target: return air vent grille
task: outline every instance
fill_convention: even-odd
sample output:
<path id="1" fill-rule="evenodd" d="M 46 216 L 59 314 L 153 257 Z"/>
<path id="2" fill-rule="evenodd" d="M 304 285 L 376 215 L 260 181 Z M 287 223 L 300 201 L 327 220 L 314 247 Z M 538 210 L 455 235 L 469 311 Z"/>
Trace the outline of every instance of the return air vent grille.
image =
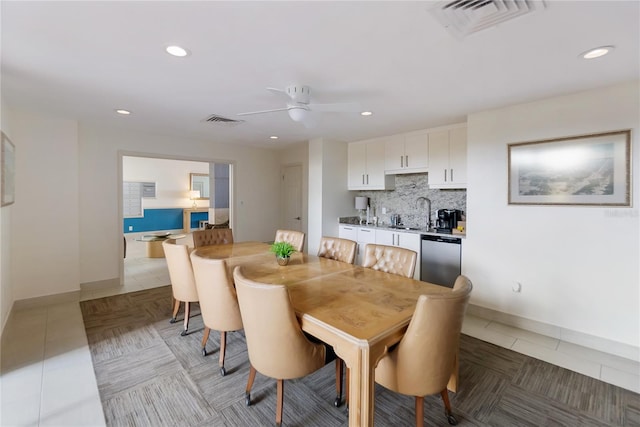
<path id="1" fill-rule="evenodd" d="M 244 120 L 238 120 L 232 119 L 214 114 L 213 114 L 202 120 L 205 122 L 220 124 L 232 125 L 236 125 L 244 122 Z"/>
<path id="2" fill-rule="evenodd" d="M 506 21 L 546 7 L 544 1 L 539 0 L 448 0 L 439 2 L 430 10 L 441 24 L 457 38 L 461 39 L 468 35 L 491 27 Z"/>

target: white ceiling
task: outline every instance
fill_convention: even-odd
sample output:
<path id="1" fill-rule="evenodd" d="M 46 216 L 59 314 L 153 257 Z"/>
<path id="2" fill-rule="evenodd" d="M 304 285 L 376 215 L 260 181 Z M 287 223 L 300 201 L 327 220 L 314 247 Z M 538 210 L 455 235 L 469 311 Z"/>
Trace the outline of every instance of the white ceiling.
<path id="1" fill-rule="evenodd" d="M 192 138 L 271 148 L 319 137 L 350 141 L 465 121 L 468 113 L 640 78 L 640 1 L 548 1 L 534 12 L 457 40 L 429 12 L 435 2 L 353 2 L 331 1 L 307 2 L 188 2 L 184 1 L 36 2 L 1 1 L 1 90 L 6 104 L 66 118 Z M 282 107 L 282 99 L 264 89 L 271 86 L 281 88 L 294 83 L 310 85 L 314 103 L 357 102 L 375 114 L 365 118 L 356 113 L 325 113 L 313 130 L 291 120 L 286 112 L 240 117 L 236 113 Z M 578 58 L 579 53 L 600 45 L 616 45 L 614 53 L 588 62 Z M 246 122 L 233 126 L 201 122 L 212 113 Z M 186 47 L 193 53 L 185 58 L 174 58 L 163 51 L 171 43 Z M 115 115 L 114 108 L 130 109 L 134 113 L 127 117 Z M 268 136 L 279 135 L 275 143 Z"/>

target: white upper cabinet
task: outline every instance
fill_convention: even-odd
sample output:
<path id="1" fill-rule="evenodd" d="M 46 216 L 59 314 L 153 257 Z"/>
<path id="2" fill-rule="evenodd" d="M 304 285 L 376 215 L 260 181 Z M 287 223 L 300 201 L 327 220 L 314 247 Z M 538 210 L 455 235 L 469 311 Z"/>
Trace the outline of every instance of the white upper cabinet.
<path id="1" fill-rule="evenodd" d="M 390 174 L 415 173 L 427 172 L 429 155 L 428 148 L 428 131 L 420 131 L 398 135 L 385 138 L 385 173 Z"/>
<path id="2" fill-rule="evenodd" d="M 466 160 L 467 134 L 466 127 L 457 127 L 451 129 L 434 131 L 428 133 L 429 159 L 429 170 L 428 183 L 430 188 L 452 189 L 455 188 L 466 188 L 467 184 L 467 176 L 466 171 L 467 167 Z"/>
<path id="3" fill-rule="evenodd" d="M 394 178 L 385 176 L 385 145 L 384 140 L 375 139 L 366 141 L 355 142 L 348 144 L 348 190 L 386 190 L 395 188 L 395 182 Z"/>

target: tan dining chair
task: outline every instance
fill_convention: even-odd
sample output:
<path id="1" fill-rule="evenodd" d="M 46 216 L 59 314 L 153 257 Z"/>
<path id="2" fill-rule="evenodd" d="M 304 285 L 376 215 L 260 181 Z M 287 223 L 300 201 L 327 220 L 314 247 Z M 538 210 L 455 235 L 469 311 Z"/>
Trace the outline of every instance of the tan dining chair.
<path id="1" fill-rule="evenodd" d="M 181 334 L 183 336 L 187 335 L 190 313 L 190 303 L 199 301 L 192 267 L 189 255 L 189 249 L 187 245 L 176 244 L 174 239 L 166 239 L 162 244 L 166 260 L 169 273 L 174 301 L 173 313 L 170 323 L 176 323 L 176 317 L 179 311 L 181 301 L 185 303 L 185 313 L 183 330 Z"/>
<path id="2" fill-rule="evenodd" d="M 375 244 L 366 244 L 363 260 L 363 267 L 403 276 L 409 278 L 413 277 L 417 260 L 417 253 L 411 250 L 394 246 L 381 245 Z"/>
<path id="3" fill-rule="evenodd" d="M 319 342 L 313 342 L 303 333 L 292 306 L 287 288 L 283 285 L 264 284 L 247 279 L 242 272 L 242 266 L 237 266 L 234 271 L 234 277 L 247 345 L 250 364 L 250 370 L 245 395 L 245 402 L 248 407 L 251 403 L 250 393 L 257 372 L 277 380 L 277 392 L 276 425 L 280 426 L 282 421 L 284 380 L 300 378 L 310 374 L 321 368 L 335 357 L 331 347 Z"/>
<path id="4" fill-rule="evenodd" d="M 317 256 L 335 260 L 351 264 L 355 262 L 357 242 L 347 239 L 332 237 L 326 237 L 322 236 Z"/>
<path id="5" fill-rule="evenodd" d="M 305 235 L 303 232 L 291 230 L 286 230 L 278 229 L 276 233 L 274 241 L 277 242 L 289 242 L 299 253 L 303 250 Z"/>
<path id="6" fill-rule="evenodd" d="M 228 228 L 211 228 L 213 229 L 197 230 L 193 231 L 192 235 L 195 249 L 203 246 L 207 246 L 233 243 L 233 234 L 232 229 Z"/>
<path id="7" fill-rule="evenodd" d="M 424 396 L 440 393 L 442 397 L 448 422 L 453 425 L 458 424 L 451 410 L 447 387 L 451 375 L 457 367 L 460 334 L 464 316 L 473 286 L 467 277 L 460 275 L 456 280 L 451 293 L 432 295 L 421 295 L 418 300 L 414 314 L 402 339 L 393 349 L 382 357 L 375 370 L 375 382 L 395 392 L 415 397 L 415 426 L 419 427 L 424 425 Z"/>
<path id="8" fill-rule="evenodd" d="M 206 356 L 206 344 L 211 330 L 220 331 L 220 347 L 219 364 L 221 376 L 226 376 L 226 371 L 224 366 L 227 332 L 236 331 L 243 328 L 236 292 L 227 270 L 226 260 L 222 259 L 209 259 L 198 256 L 195 252 L 191 252 L 191 259 L 203 322 L 205 327 L 202 340 L 202 355 Z"/>

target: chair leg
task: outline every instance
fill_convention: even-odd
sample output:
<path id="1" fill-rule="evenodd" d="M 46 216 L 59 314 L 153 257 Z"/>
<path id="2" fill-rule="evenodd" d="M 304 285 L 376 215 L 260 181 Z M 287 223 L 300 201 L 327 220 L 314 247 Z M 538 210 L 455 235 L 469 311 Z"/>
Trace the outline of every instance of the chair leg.
<path id="1" fill-rule="evenodd" d="M 176 299 L 174 299 L 174 306 L 171 321 L 170 319 L 170 323 L 176 323 L 176 317 L 178 313 L 180 306 L 180 301 Z"/>
<path id="2" fill-rule="evenodd" d="M 190 313 L 190 304 L 187 300 L 187 302 L 185 302 L 185 308 L 184 327 L 181 336 L 186 336 L 188 333 L 188 328 Z"/>
<path id="3" fill-rule="evenodd" d="M 452 414 L 450 401 L 449 400 L 448 391 L 446 388 L 440 392 L 444 403 L 445 409 L 445 414 L 450 425 L 457 425 L 457 420 Z"/>
<path id="4" fill-rule="evenodd" d="M 335 359 L 336 383 L 336 398 L 334 402 L 334 407 L 339 407 L 342 403 L 342 382 L 343 370 L 344 362 L 339 358 Z"/>
<path id="5" fill-rule="evenodd" d="M 246 388 L 245 393 L 245 400 L 246 406 L 250 406 L 251 404 L 250 393 L 254 380 L 255 380 L 256 372 L 255 368 L 251 365 L 250 366 L 250 370 L 249 374 Z"/>
<path id="6" fill-rule="evenodd" d="M 415 426 L 418 427 L 423 427 L 424 425 L 424 397 L 422 396 L 415 396 Z"/>
<path id="7" fill-rule="evenodd" d="M 345 403 L 347 410 L 349 406 L 350 381 L 350 368 L 346 367 L 345 372 Z"/>
<path id="8" fill-rule="evenodd" d="M 226 372 L 224 367 L 224 363 L 226 348 L 226 339 L 227 335 L 226 331 L 221 331 L 220 342 L 220 347 L 219 364 L 221 376 L 225 376 Z"/>
<path id="9" fill-rule="evenodd" d="M 284 380 L 278 378 L 277 383 L 277 397 L 276 420 L 276 426 L 280 427 L 282 422 L 283 404 L 283 388 Z"/>
<path id="10" fill-rule="evenodd" d="M 206 348 L 206 344 L 208 340 L 210 333 L 210 328 L 205 326 L 201 345 L 202 349 L 202 355 L 205 356 L 207 355 Z"/>

